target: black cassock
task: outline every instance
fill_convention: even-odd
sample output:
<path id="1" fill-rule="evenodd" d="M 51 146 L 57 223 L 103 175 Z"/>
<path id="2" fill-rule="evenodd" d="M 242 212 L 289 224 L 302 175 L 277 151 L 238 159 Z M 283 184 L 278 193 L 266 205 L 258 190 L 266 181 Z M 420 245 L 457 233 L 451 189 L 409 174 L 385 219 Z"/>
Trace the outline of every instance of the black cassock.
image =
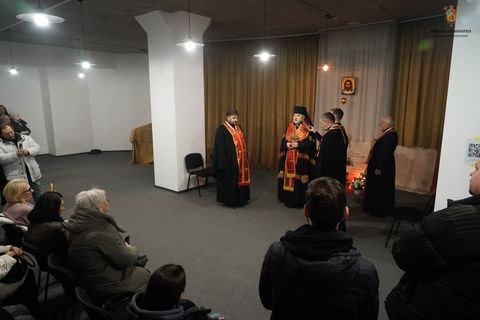
<path id="1" fill-rule="evenodd" d="M 290 191 L 284 190 L 284 178 L 286 153 L 288 149 L 286 145 L 286 141 L 285 136 L 282 138 L 280 150 L 278 176 L 277 174 L 278 182 L 278 200 L 284 203 L 287 207 L 294 208 L 304 207 L 305 199 L 305 192 L 309 182 L 314 178 L 314 167 L 315 153 L 316 147 L 315 140 L 310 133 L 308 137 L 299 142 L 298 152 L 304 156 L 297 158 L 297 163 L 295 168 L 298 179 L 295 179 L 294 190 Z"/>
<path id="2" fill-rule="evenodd" d="M 245 205 L 250 199 L 250 191 L 249 186 L 239 187 L 238 184 L 238 165 L 236 153 L 236 150 L 232 136 L 228 131 L 226 127 L 222 124 L 217 128 L 215 136 L 214 155 L 214 165 L 217 193 L 217 201 L 222 203 L 227 206 L 236 207 Z"/>
<path id="3" fill-rule="evenodd" d="M 347 159 L 348 137 L 344 135 L 341 129 L 337 126 L 336 128 L 332 128 L 325 133 L 323 137 L 319 134 L 315 133 L 316 138 L 321 141 L 319 154 L 317 159 L 316 168 L 316 177 L 330 177 L 336 179 L 345 186 L 346 180 L 346 163 Z"/>
<path id="4" fill-rule="evenodd" d="M 394 154 L 398 141 L 398 134 L 393 130 L 387 132 L 376 141 L 372 148 L 370 158 L 368 163 L 365 190 L 364 206 L 367 211 L 373 215 L 384 216 L 394 209 L 395 203 L 395 159 Z M 375 175 L 375 169 L 381 170 L 381 175 Z"/>

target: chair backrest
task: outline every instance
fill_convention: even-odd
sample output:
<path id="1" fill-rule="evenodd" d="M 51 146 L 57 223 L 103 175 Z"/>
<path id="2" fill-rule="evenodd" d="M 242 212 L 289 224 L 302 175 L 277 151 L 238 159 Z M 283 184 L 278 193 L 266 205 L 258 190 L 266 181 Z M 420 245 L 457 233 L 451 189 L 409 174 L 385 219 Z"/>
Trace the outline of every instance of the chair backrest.
<path id="1" fill-rule="evenodd" d="M 88 316 L 92 320 L 115 320 L 115 317 L 110 313 L 104 309 L 94 304 L 88 294 L 84 289 L 79 287 L 75 287 L 75 291 L 77 299 L 79 300 Z"/>
<path id="2" fill-rule="evenodd" d="M 76 284 L 76 278 L 74 273 L 70 270 L 65 262 L 59 256 L 52 252 L 48 257 L 47 263 L 49 271 L 61 284 L 66 294 L 71 297 L 75 297 L 75 293 L 74 289 Z"/>
<path id="3" fill-rule="evenodd" d="M 186 168 L 188 173 L 195 171 L 195 169 L 203 169 L 204 165 L 203 158 L 201 154 L 199 153 L 191 153 L 185 156 L 185 162 Z"/>
<path id="4" fill-rule="evenodd" d="M 37 261 L 37 262 L 42 270 L 46 270 L 47 268 L 47 261 L 48 257 L 38 245 L 31 243 L 27 241 L 23 237 L 23 250 L 33 255 Z"/>
<path id="5" fill-rule="evenodd" d="M 434 209 L 435 201 L 435 195 L 433 195 L 429 200 L 426 205 L 423 211 L 423 217 L 425 217 L 433 213 Z"/>

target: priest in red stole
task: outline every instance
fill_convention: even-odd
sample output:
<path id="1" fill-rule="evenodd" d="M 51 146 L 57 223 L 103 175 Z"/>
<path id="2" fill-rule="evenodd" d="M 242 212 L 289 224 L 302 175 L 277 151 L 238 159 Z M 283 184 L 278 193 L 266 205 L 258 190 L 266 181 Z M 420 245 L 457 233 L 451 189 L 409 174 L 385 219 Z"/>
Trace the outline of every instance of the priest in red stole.
<path id="1" fill-rule="evenodd" d="M 238 112 L 233 109 L 226 112 L 226 121 L 217 128 L 215 136 L 214 155 L 214 168 L 217 190 L 217 201 L 222 203 L 226 206 L 235 207 L 239 207 L 245 205 L 250 199 L 250 170 L 245 139 L 241 128 L 238 124 Z"/>
<path id="2" fill-rule="evenodd" d="M 278 199 L 288 207 L 303 207 L 305 200 L 305 191 L 314 174 L 316 145 L 315 140 L 309 130 L 309 126 L 311 126 L 311 120 L 305 107 L 301 106 L 295 106 L 294 108 L 292 121 L 289 125 L 285 134 L 282 138 L 279 157 L 279 167 L 277 176 L 278 180 Z"/>

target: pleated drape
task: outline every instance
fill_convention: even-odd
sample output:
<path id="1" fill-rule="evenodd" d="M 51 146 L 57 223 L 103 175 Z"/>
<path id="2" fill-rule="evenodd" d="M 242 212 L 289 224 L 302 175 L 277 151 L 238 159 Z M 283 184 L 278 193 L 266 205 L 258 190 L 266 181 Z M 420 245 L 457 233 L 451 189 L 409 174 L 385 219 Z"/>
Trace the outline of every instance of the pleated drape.
<path id="1" fill-rule="evenodd" d="M 225 120 L 225 112 L 229 109 L 236 108 L 240 114 L 240 123 L 246 136 L 248 150 L 251 166 L 265 168 L 276 168 L 280 140 L 292 115 L 293 105 L 301 105 L 306 106 L 313 119 L 315 97 L 317 64 L 318 35 L 310 36 L 264 40 L 209 43 L 204 47 L 205 103 L 206 137 L 207 155 L 213 152 L 214 137 L 216 128 Z M 267 63 L 263 63 L 252 56 L 263 47 L 267 47 L 277 55 Z"/>
<path id="2" fill-rule="evenodd" d="M 443 18 L 432 19 L 400 24 L 398 28 L 396 66 L 394 79 L 393 102 L 393 107 L 397 130 L 399 134 L 399 144 L 409 147 L 419 147 L 439 149 L 441 145 L 445 110 L 448 87 L 453 37 L 435 32 L 437 30 L 444 30 L 449 28 Z"/>

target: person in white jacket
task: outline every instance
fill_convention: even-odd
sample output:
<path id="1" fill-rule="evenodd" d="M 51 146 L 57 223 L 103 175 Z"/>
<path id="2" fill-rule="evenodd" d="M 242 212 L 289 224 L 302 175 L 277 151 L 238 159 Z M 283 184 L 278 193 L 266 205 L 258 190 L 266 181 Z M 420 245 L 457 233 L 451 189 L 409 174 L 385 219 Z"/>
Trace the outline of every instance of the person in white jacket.
<path id="1" fill-rule="evenodd" d="M 1 134 L 0 147 L 0 163 L 4 171 L 5 176 L 8 181 L 15 179 L 22 179 L 27 180 L 34 191 L 33 194 L 33 198 L 37 199 L 42 193 L 40 184 L 41 172 L 38 164 L 34 157 L 40 153 L 40 146 L 29 136 L 16 133 L 10 125 L 5 124 L 0 127 Z"/>
<path id="2" fill-rule="evenodd" d="M 0 245 L 0 281 L 5 277 L 16 263 L 18 261 L 14 257 L 23 253 L 21 249 L 14 246 L 8 245 L 6 246 Z M 0 282 L 0 301 L 4 300 L 14 293 L 19 286 L 24 282 L 22 281 L 19 283 L 5 284 Z"/>

